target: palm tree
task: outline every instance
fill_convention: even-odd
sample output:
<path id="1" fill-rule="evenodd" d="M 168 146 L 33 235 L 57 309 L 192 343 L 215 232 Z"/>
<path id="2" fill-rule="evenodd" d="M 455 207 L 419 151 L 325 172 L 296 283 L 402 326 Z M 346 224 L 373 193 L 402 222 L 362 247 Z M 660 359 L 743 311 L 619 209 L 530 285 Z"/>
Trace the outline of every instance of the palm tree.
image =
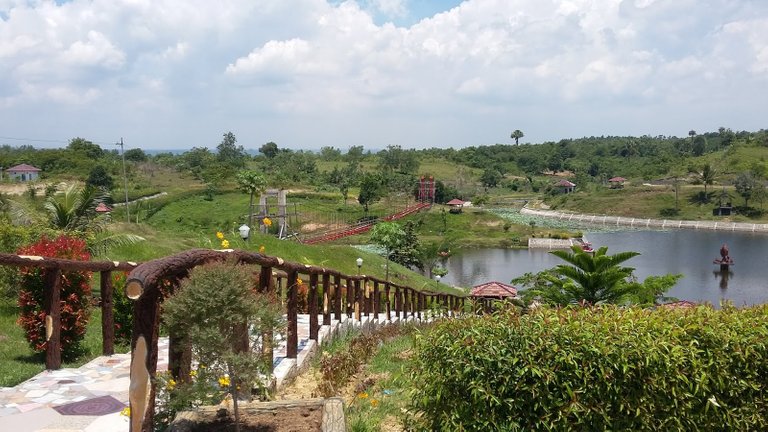
<path id="1" fill-rule="evenodd" d="M 692 139 L 697 134 L 695 130 L 690 130 L 688 133 L 688 134 Z"/>
<path id="2" fill-rule="evenodd" d="M 524 133 L 520 130 L 517 130 L 517 129 L 513 131 L 511 135 L 511 138 L 515 140 L 516 145 L 519 145 L 519 139 L 523 137 L 524 137 Z"/>
<path id="3" fill-rule="evenodd" d="M 635 287 L 627 281 L 635 269 L 628 267 L 621 267 L 620 264 L 640 254 L 636 252 L 623 252 L 612 255 L 607 255 L 607 247 L 602 247 L 593 253 L 583 251 L 579 246 L 573 246 L 571 252 L 563 251 L 555 251 L 549 252 L 565 261 L 570 265 L 561 264 L 542 275 L 549 284 L 544 288 L 536 289 L 537 293 L 546 302 L 559 305 L 565 305 L 577 303 L 595 304 L 604 303 L 620 303 Z"/>
<path id="4" fill-rule="evenodd" d="M 254 171 L 248 170 L 243 170 L 237 174 L 236 179 L 239 189 L 244 192 L 250 194 L 249 209 L 249 218 L 248 225 L 253 227 L 253 207 L 254 197 L 256 193 L 262 194 L 266 188 L 266 181 L 262 175 Z"/>
<path id="5" fill-rule="evenodd" d="M 61 195 L 51 194 L 43 204 L 44 213 L 28 208 L 15 201 L 7 200 L 4 204 L 8 210 L 13 223 L 19 225 L 40 225 L 75 236 L 85 238 L 88 248 L 92 255 L 103 255 L 110 248 L 136 243 L 145 240 L 140 236 L 128 234 L 111 234 L 107 232 L 107 218 L 98 214 L 95 210 L 97 205 L 107 197 L 100 189 L 89 186 L 80 187 L 71 184 Z"/>
<path id="6" fill-rule="evenodd" d="M 705 164 L 702 169 L 701 173 L 699 173 L 699 177 L 704 185 L 704 189 L 705 201 L 708 201 L 707 186 L 713 184 L 717 175 L 717 174 L 713 167 L 709 164 Z"/>

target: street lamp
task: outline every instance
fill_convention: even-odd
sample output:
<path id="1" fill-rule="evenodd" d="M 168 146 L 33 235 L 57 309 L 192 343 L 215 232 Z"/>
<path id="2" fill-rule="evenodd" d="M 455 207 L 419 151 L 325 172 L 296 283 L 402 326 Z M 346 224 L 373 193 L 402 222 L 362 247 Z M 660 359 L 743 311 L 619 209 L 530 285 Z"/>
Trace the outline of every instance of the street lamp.
<path id="1" fill-rule="evenodd" d="M 363 263 L 363 259 L 359 257 L 356 259 L 356 263 L 358 270 L 357 274 L 359 277 L 361 269 Z"/>
<path id="2" fill-rule="evenodd" d="M 435 278 L 438 284 L 439 283 L 440 283 L 441 278 L 441 274 L 440 276 L 439 274 L 435 276 Z"/>
<path id="3" fill-rule="evenodd" d="M 244 224 L 238 228 L 239 233 L 241 237 L 245 242 L 249 239 L 250 227 L 246 224 Z"/>

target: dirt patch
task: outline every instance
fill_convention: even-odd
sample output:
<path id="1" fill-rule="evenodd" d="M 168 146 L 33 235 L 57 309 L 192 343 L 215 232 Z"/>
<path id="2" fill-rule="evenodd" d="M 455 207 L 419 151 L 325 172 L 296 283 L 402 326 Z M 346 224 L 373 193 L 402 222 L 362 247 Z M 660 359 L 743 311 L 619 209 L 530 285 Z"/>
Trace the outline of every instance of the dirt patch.
<path id="1" fill-rule="evenodd" d="M 0 334 L 0 342 L 2 342 L 8 339 L 8 336 L 4 335 L 5 334 Z"/>
<path id="2" fill-rule="evenodd" d="M 240 429 L 243 432 L 316 432 L 321 430 L 322 420 L 322 407 L 305 407 L 289 408 L 277 411 L 260 413 L 242 413 Z M 189 432 L 227 432 L 235 430 L 233 418 L 228 416 L 216 419 L 210 422 L 201 422 L 183 430 Z"/>
<path id="3" fill-rule="evenodd" d="M 320 397 L 317 391 L 321 376 L 318 370 L 314 368 L 310 368 L 310 369 L 296 377 L 290 385 L 286 387 L 278 394 L 277 399 L 303 399 Z"/>
<path id="4" fill-rule="evenodd" d="M 301 226 L 301 231 L 305 233 L 314 232 L 319 230 L 326 229 L 330 227 L 331 226 L 327 224 L 315 223 L 307 223 Z"/>

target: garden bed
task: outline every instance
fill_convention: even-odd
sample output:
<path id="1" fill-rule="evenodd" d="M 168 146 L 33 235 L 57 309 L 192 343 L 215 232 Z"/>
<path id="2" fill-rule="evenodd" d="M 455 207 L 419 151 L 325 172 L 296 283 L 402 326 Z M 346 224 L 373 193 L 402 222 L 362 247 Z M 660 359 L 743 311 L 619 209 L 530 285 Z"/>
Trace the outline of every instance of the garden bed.
<path id="1" fill-rule="evenodd" d="M 292 401 L 282 401 L 244 404 L 240 405 L 241 432 L 279 432 L 283 431 L 300 432 L 346 432 L 346 426 L 342 400 L 337 397 L 327 399 L 308 399 Z M 193 411 L 180 412 L 170 426 L 169 432 L 215 432 L 234 431 L 234 416 L 232 412 L 220 407 L 203 407 Z"/>

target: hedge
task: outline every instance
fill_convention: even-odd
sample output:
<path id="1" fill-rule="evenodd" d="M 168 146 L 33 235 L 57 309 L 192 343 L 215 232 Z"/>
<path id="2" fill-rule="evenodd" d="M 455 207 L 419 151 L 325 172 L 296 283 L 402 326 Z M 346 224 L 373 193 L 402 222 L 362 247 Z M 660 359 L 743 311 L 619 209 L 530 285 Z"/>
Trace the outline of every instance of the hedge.
<path id="1" fill-rule="evenodd" d="M 611 306 L 556 309 L 540 308 L 522 317 L 511 311 L 493 315 L 440 322 L 432 330 L 418 338 L 412 375 L 412 408 L 419 422 L 415 429 L 460 431 L 468 430 L 768 430 L 768 305 L 742 309 L 726 306 L 721 311 L 705 305 L 684 310 L 625 308 Z"/>

